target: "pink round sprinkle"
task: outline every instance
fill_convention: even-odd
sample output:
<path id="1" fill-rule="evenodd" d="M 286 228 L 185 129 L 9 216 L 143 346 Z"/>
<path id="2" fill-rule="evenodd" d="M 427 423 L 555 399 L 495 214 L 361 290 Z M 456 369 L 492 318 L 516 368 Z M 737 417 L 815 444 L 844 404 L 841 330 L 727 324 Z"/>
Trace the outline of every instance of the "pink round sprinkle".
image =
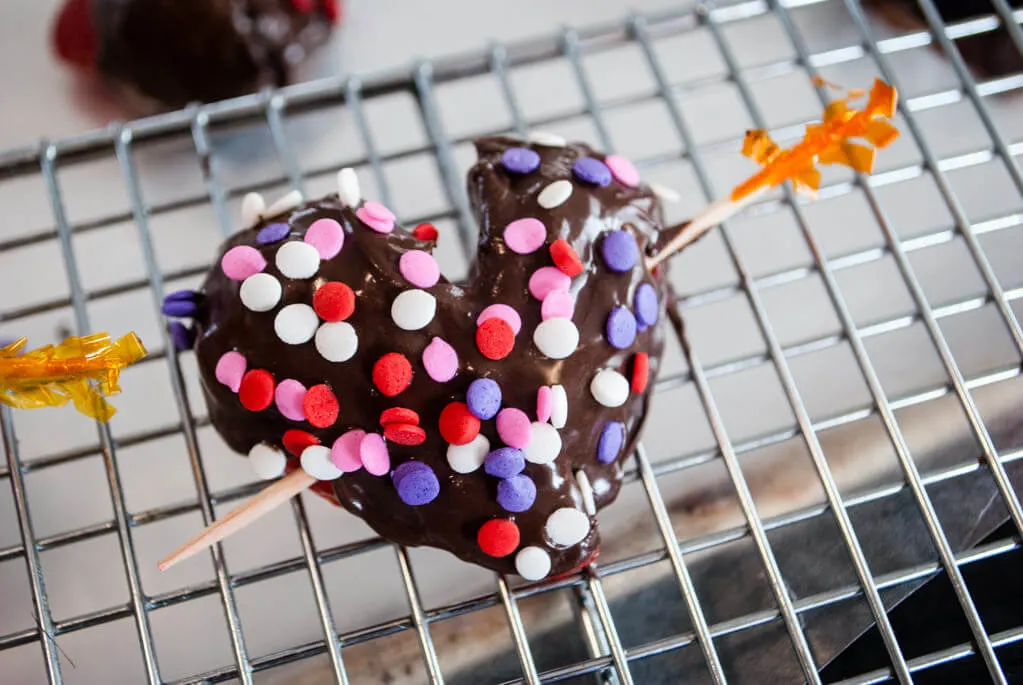
<path id="1" fill-rule="evenodd" d="M 528 446 L 532 436 L 531 423 L 526 413 L 516 408 L 504 408 L 497 414 L 496 423 L 498 434 L 503 442 L 510 447 L 522 449 Z"/>
<path id="2" fill-rule="evenodd" d="M 571 284 L 571 279 L 558 268 L 551 266 L 545 266 L 536 270 L 530 277 L 528 284 L 529 291 L 536 299 L 542 301 L 552 292 L 560 290 L 563 291 L 568 291 Z"/>
<path id="3" fill-rule="evenodd" d="M 395 224 L 396 218 L 392 211 L 382 205 L 371 201 L 367 201 L 356 212 L 357 217 L 366 224 L 373 230 L 380 233 L 389 233 L 393 231 Z"/>
<path id="4" fill-rule="evenodd" d="M 331 451 L 331 462 L 342 471 L 347 473 L 358 471 L 363 465 L 360 456 L 360 446 L 366 434 L 364 430 L 354 429 L 341 435 L 333 444 Z"/>
<path id="5" fill-rule="evenodd" d="M 529 254 L 540 248 L 546 240 L 546 228 L 542 222 L 534 218 L 522 218 L 508 224 L 504 232 L 504 239 L 509 249 L 518 254 Z"/>
<path id="6" fill-rule="evenodd" d="M 302 404 L 307 390 L 305 386 L 296 380 L 292 379 L 285 379 L 278 384 L 275 391 L 275 403 L 277 408 L 283 416 L 293 421 L 303 421 L 307 418 Z"/>
<path id="7" fill-rule="evenodd" d="M 517 335 L 521 329 L 522 324 L 520 315 L 512 307 L 502 304 L 495 304 L 487 307 L 480 313 L 477 319 L 477 326 L 482 325 L 482 323 L 491 318 L 498 318 L 502 319 L 510 325 L 515 335 Z"/>
<path id="8" fill-rule="evenodd" d="M 562 290 L 553 290 L 543 300 L 541 307 L 541 316 L 543 320 L 554 318 L 562 318 L 571 319 L 574 313 L 575 300 L 573 296 L 570 292 Z"/>
<path id="9" fill-rule="evenodd" d="M 546 423 L 551 418 L 553 403 L 553 395 L 550 386 L 542 386 L 538 389 L 537 396 L 537 418 L 540 423 Z"/>
<path id="10" fill-rule="evenodd" d="M 434 337 L 431 342 L 423 351 L 423 363 L 428 375 L 437 382 L 446 382 L 450 380 L 456 375 L 458 368 L 458 357 L 454 348 L 445 341 L 438 337 Z"/>
<path id="11" fill-rule="evenodd" d="M 340 223 L 333 219 L 327 218 L 322 218 L 311 224 L 304 237 L 304 242 L 315 247 L 323 260 L 329 260 L 336 256 L 342 248 L 344 243 L 344 232 Z"/>
<path id="12" fill-rule="evenodd" d="M 373 433 L 365 435 L 359 446 L 359 454 L 363 465 L 370 474 L 380 476 L 387 474 L 390 469 L 390 456 L 384 438 L 378 434 Z"/>
<path id="13" fill-rule="evenodd" d="M 243 355 L 235 351 L 229 351 L 220 357 L 215 368 L 215 376 L 218 381 L 230 388 L 233 392 L 237 393 L 240 387 L 242 378 L 247 370 L 247 361 Z"/>
<path id="14" fill-rule="evenodd" d="M 232 280 L 243 281 L 250 276 L 261 272 L 265 269 L 267 262 L 259 251 L 252 246 L 235 246 L 225 253 L 221 261 L 221 267 L 226 276 Z"/>
<path id="15" fill-rule="evenodd" d="M 403 277 L 412 284 L 420 288 L 428 288 L 436 285 L 439 280 L 440 274 L 439 266 L 435 258 L 427 252 L 419 250 L 411 250 L 404 253 L 399 260 L 399 269 Z"/>
<path id="16" fill-rule="evenodd" d="M 604 160 L 605 164 L 609 167 L 614 177 L 622 184 L 629 187 L 636 187 L 640 181 L 640 176 L 638 171 L 631 161 L 625 157 L 618 155 L 609 155 Z"/>

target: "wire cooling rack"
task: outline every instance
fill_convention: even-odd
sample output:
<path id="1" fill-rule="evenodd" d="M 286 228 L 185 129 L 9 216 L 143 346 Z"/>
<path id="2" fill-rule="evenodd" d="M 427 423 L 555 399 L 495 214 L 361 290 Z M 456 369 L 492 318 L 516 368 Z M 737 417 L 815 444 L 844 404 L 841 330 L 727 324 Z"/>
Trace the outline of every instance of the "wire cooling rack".
<path id="1" fill-rule="evenodd" d="M 1023 181 L 1015 156 L 1023 152 L 1019 74 L 977 81 L 957 52 L 956 40 L 1004 29 L 1023 53 L 1022 13 L 994 0 L 992 13 L 945 26 L 931 0 L 919 0 L 926 26 L 898 31 L 879 25 L 853 0 L 798 0 L 690 7 L 487 50 L 371 76 L 322 81 L 173 113 L 0 155 L 0 184 L 13 227 L 0 241 L 0 334 L 42 343 L 73 331 L 140 329 L 155 354 L 125 374 L 119 417 L 97 431 L 70 412 L 0 413 L 11 497 L 2 501 L 0 663 L 5 682 L 427 682 L 822 682 L 821 668 L 862 631 L 876 623 L 889 665 L 851 677 L 846 682 L 907 681 L 963 660 L 977 659 L 994 682 L 1011 680 L 999 655 L 1023 638 L 1023 622 L 991 629 L 981 617 L 962 568 L 1018 549 L 1023 513 L 1008 472 L 1023 451 L 1012 439 L 1023 336 L 1015 311 L 1022 297 Z M 166 286 L 197 284 L 218 241 L 235 228 L 238 202 L 247 191 L 325 193 L 337 168 L 351 165 L 406 222 L 433 221 L 446 229 L 441 258 L 450 273 L 466 267 L 476 236 L 462 186 L 474 135 L 549 129 L 633 156 L 645 174 L 681 191 L 668 217 L 678 221 L 747 173 L 736 153 L 744 126 L 767 127 L 782 141 L 796 137 L 831 95 L 810 82 L 817 75 L 852 86 L 881 75 L 903 93 L 898 119 L 903 136 L 870 179 L 830 170 L 816 203 L 779 191 L 675 260 L 675 333 L 646 434 L 629 467 L 621 501 L 601 514 L 606 547 L 597 565 L 568 578 L 528 585 L 489 576 L 462 581 L 469 568 L 423 551 L 394 548 L 315 500 L 295 499 L 291 511 L 213 552 L 211 564 L 168 579 L 154 574 L 155 561 L 201 525 L 258 488 L 212 433 L 198 392 L 192 355 L 173 353 L 157 312 Z M 905 652 L 885 610 L 938 571 L 948 575 L 965 625 L 963 639 L 920 654 Z M 671 616 L 660 635 L 633 631 L 632 611 L 651 604 L 646 625 Z M 658 570 L 675 599 L 634 594 L 652 588 L 650 570 Z M 1016 529 L 1010 538 L 976 543 L 1005 519 Z M 544 623 L 535 616 L 558 613 L 552 597 L 568 598 L 565 622 Z M 290 543 L 264 556 L 282 525 Z M 824 539 L 839 562 L 817 564 Z M 402 657 L 407 637 L 419 653 Z"/>

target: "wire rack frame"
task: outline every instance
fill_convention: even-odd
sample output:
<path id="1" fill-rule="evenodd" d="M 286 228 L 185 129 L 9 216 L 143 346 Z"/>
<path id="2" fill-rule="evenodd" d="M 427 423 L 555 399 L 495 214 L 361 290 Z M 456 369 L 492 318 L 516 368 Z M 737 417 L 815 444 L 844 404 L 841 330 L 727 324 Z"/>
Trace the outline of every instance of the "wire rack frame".
<path id="1" fill-rule="evenodd" d="M 942 48 L 962 83 L 957 87 L 905 100 L 899 107 L 924 162 L 823 188 L 823 198 L 862 190 L 884 234 L 886 246 L 827 258 L 812 234 L 799 198 L 763 201 L 751 210 L 761 214 L 791 208 L 816 264 L 753 277 L 723 226 L 724 243 L 741 283 L 678 298 L 672 318 L 689 371 L 659 380 L 657 391 L 693 383 L 712 429 L 717 448 L 653 464 L 640 445 L 625 479 L 641 482 L 664 545 L 664 549 L 593 567 L 569 578 L 512 588 L 500 577 L 495 592 L 431 610 L 424 609 L 407 551 L 394 548 L 409 607 L 409 616 L 339 634 L 334 625 L 321 570 L 323 564 L 391 546 L 378 538 L 318 551 L 300 498 L 291 504 L 301 540 L 301 556 L 237 574 L 229 574 L 219 547 L 213 550 L 215 580 L 156 596 L 143 592 L 130 528 L 194 511 L 211 521 L 214 505 L 245 497 L 256 485 L 216 493 L 209 488 L 195 431 L 209 422 L 192 416 L 177 355 L 156 355 L 145 363 L 166 361 L 178 413 L 176 423 L 116 440 L 100 425 L 94 447 L 47 455 L 23 465 L 10 412 L 0 412 L 7 466 L 0 474 L 11 482 L 22 543 L 0 551 L 0 562 L 23 557 L 27 565 L 37 626 L 0 637 L 0 650 L 38 642 L 50 683 L 62 683 L 61 663 L 53 637 L 129 617 L 134 621 L 148 681 L 162 682 L 148 616 L 154 611 L 211 595 L 220 597 L 230 631 L 234 664 L 176 682 L 252 681 L 256 672 L 326 652 L 337 682 L 348 683 L 341 648 L 404 631 L 416 633 L 430 682 L 445 681 L 430 632 L 430 623 L 499 605 L 506 614 L 525 683 L 553 682 L 587 674 L 604 674 L 608 682 L 631 683 L 630 662 L 696 644 L 715 683 L 727 682 L 714 639 L 778 620 L 786 627 L 807 682 L 820 682 L 818 667 L 800 622 L 801 613 L 859 597 L 865 598 L 887 649 L 891 667 L 859 676 L 849 682 L 911 681 L 916 672 L 977 653 L 994 681 L 1007 682 L 994 649 L 1023 639 L 1023 625 L 994 634 L 986 631 L 960 572 L 962 566 L 1018 549 L 1015 537 L 955 554 L 930 501 L 926 487 L 985 469 L 991 473 L 1018 533 L 1023 531 L 1023 511 L 1003 466 L 1023 456 L 1023 449 L 999 454 L 971 396 L 972 390 L 1019 376 L 1018 364 L 976 377 L 963 376 L 938 322 L 993 302 L 1018 351 L 1023 353 L 1023 334 L 1009 304 L 1023 296 L 1023 288 L 1002 289 L 976 237 L 1021 226 L 1023 217 L 1013 214 L 971 223 L 943 174 L 1000 157 L 1021 193 L 1023 180 L 1015 157 L 1023 152 L 1023 142 L 1004 139 L 986 106 L 985 97 L 1023 88 L 1021 75 L 975 83 L 956 49 L 955 40 L 1006 27 L 1016 47 L 1023 52 L 1022 12 L 994 0 L 995 14 L 945 26 L 931 0 L 918 0 L 929 28 L 878 41 L 856 0 L 797 0 L 783 3 L 745 2 L 722 8 L 697 7 L 584 30 L 566 29 L 553 37 L 415 65 L 414 69 L 302 85 L 165 115 L 0 155 L 0 175 L 41 174 L 50 198 L 55 228 L 0 242 L 0 250 L 13 250 L 57 238 L 69 280 L 71 297 L 4 312 L 4 322 L 70 305 L 78 331 L 91 330 L 87 302 L 131 290 L 148 289 L 154 308 L 160 309 L 164 281 L 201 273 L 206 267 L 160 272 L 148 223 L 153 216 L 191 206 L 211 204 L 224 236 L 231 232 L 228 199 L 284 182 L 304 192 L 306 177 L 334 169 L 301 170 L 284 130 L 287 116 L 341 102 L 352 112 L 371 169 L 385 203 L 391 200 L 383 164 L 425 151 L 434 154 L 452 210 L 417 219 L 456 218 L 463 251 L 471 257 L 476 233 L 454 159 L 455 140 L 445 134 L 435 85 L 484 73 L 497 77 L 517 132 L 546 123 L 524 117 L 507 74 L 511 68 L 558 58 L 567 59 L 585 101 L 581 113 L 592 117 L 602 148 L 614 148 L 604 117 L 610 109 L 640 101 L 598 102 L 582 64 L 582 55 L 631 42 L 639 47 L 656 84 L 656 93 L 641 99 L 663 99 L 705 196 L 713 193 L 705 159 L 716 152 L 734 150 L 734 139 L 698 146 L 676 100 L 721 79 L 672 86 L 652 46 L 655 38 L 701 27 L 708 30 L 754 123 L 765 125 L 749 83 L 802 68 L 814 76 L 819 68 L 870 56 L 884 77 L 897 82 L 887 56 L 934 42 Z M 108 534 L 117 536 L 129 587 L 129 603 L 56 622 L 49 609 L 40 560 L 43 551 Z M 325 638 L 258 658 L 248 655 L 234 594 L 238 588 L 303 568 L 310 577 Z M 35 535 L 24 486 L 25 473 L 101 454 L 114 506 L 114 520 L 46 537 Z M 694 627 L 691 631 L 625 650 L 616 630 L 601 580 L 668 560 Z M 938 569 L 947 572 L 972 633 L 972 642 L 911 659 L 905 658 L 886 615 L 880 591 L 932 576 Z M 756 545 L 778 607 L 709 625 L 687 568 L 686 555 L 748 537 Z M 788 592 L 766 533 L 816 516 L 833 516 L 857 576 L 857 584 L 797 599 Z M 907 491 L 912 494 L 940 556 L 937 561 L 877 576 L 872 573 L 849 517 L 850 509 Z M 676 538 L 657 477 L 722 458 L 747 521 L 744 526 L 685 541 Z M 826 496 L 826 504 L 763 520 L 757 512 L 737 456 L 796 437 L 804 440 Z M 126 508 L 116 450 L 179 433 L 185 438 L 199 500 L 131 514 Z M 843 497 L 822 453 L 818 433 L 874 414 L 880 417 L 898 456 L 905 482 Z M 962 406 L 983 452 L 983 462 L 924 474 L 918 471 L 894 416 L 896 410 L 953 395 Z M 798 427 L 738 443 L 729 438 L 709 381 L 766 363 L 776 369 Z M 793 358 L 848 341 L 870 391 L 871 405 L 814 422 L 799 395 L 789 364 Z M 681 311 L 737 294 L 748 298 L 767 347 L 766 353 L 704 367 L 682 333 Z M 542 673 L 537 670 L 518 605 L 524 598 L 568 588 L 575 592 L 591 658 Z M 887 398 L 863 340 L 922 321 L 943 363 L 949 382 L 904 397 Z M 764 290 L 809 276 L 819 273 L 842 324 L 843 333 L 783 346 L 772 327 L 761 297 Z M 130 199 L 130 212 L 72 226 L 68 220 L 56 168 L 109 151 L 114 148 Z M 137 142 L 190 135 L 203 170 L 206 195 L 158 205 L 146 204 L 133 156 Z M 84 289 L 71 236 L 127 220 L 135 224 L 147 270 L 146 279 L 90 292 Z M 209 130 L 216 124 L 263 120 L 268 128 L 286 176 L 256 185 L 228 188 L 219 180 Z M 835 272 L 892 255 L 917 307 L 917 314 L 857 326 L 835 280 Z M 932 309 L 906 255 L 962 236 L 985 282 L 986 294 Z M 957 226 L 904 241 L 897 236 L 877 200 L 876 189 L 930 172 Z M 387 155 L 378 152 L 362 107 L 364 99 L 405 91 L 415 96 L 429 140 L 428 146 Z M 930 150 L 915 118 L 918 112 L 946 106 L 966 98 L 976 107 L 992 146 L 943 159 Z M 774 12 L 795 49 L 796 59 L 741 69 L 720 27 Z M 812 54 L 790 18 L 790 10 L 819 2 L 843 2 L 860 33 L 856 43 Z M 802 121 L 774 130 L 781 138 L 800 130 Z M 640 160 L 648 168 L 669 159 Z M 165 331 L 164 349 L 173 348 Z"/>

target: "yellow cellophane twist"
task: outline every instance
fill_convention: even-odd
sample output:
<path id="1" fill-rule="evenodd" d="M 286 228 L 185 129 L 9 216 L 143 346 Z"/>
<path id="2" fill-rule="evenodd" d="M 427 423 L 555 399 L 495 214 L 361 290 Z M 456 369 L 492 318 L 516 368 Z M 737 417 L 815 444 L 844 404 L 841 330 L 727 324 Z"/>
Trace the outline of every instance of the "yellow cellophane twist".
<path id="1" fill-rule="evenodd" d="M 22 338 L 0 349 L 0 402 L 15 408 L 33 408 L 62 406 L 71 401 L 79 412 L 102 422 L 108 422 L 117 410 L 104 398 L 121 392 L 118 383 L 120 370 L 142 359 L 147 353 L 137 334 L 131 333 L 112 343 L 109 334 L 100 333 L 83 337 L 70 337 L 57 346 L 51 345 L 22 354 L 28 339 Z"/>
<path id="2" fill-rule="evenodd" d="M 781 149 L 762 128 L 748 131 L 743 144 L 743 154 L 764 167 L 733 190 L 730 199 L 737 201 L 761 188 L 775 186 L 791 179 L 796 191 L 813 192 L 819 188 L 821 176 L 816 164 L 840 164 L 864 173 L 872 172 L 876 149 L 887 147 L 898 135 L 898 130 L 888 121 L 896 112 L 897 94 L 895 88 L 880 80 L 875 80 L 866 104 L 862 110 L 853 109 L 851 101 L 863 95 L 863 91 L 850 91 L 844 99 L 836 100 L 827 106 L 822 123 L 808 125 L 803 139 L 790 149 Z M 850 142 L 851 138 L 862 138 L 870 145 Z M 821 81 L 817 85 L 831 85 Z"/>

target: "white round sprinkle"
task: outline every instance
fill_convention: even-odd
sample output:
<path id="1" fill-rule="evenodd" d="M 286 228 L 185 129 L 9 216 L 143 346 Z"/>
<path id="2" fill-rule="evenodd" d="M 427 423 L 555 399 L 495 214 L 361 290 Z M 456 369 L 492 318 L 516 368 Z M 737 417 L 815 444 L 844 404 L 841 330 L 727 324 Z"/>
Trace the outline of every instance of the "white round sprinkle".
<path id="1" fill-rule="evenodd" d="M 258 477 L 265 480 L 273 479 L 283 475 L 287 459 L 278 449 L 265 444 L 261 443 L 254 446 L 249 453 L 249 464 Z"/>
<path id="2" fill-rule="evenodd" d="M 532 143 L 549 147 L 565 147 L 567 143 L 566 139 L 558 135 L 542 131 L 534 131 L 529 134 L 528 139 Z"/>
<path id="3" fill-rule="evenodd" d="M 241 207 L 241 213 L 243 228 L 247 229 L 251 228 L 260 221 L 266 209 L 266 204 L 264 199 L 260 193 L 252 192 L 244 196 Z"/>
<path id="4" fill-rule="evenodd" d="M 283 342 L 293 345 L 303 344 L 313 338 L 319 325 L 319 319 L 312 307 L 305 304 L 292 304 L 281 309 L 275 317 L 274 328 L 277 335 Z"/>
<path id="5" fill-rule="evenodd" d="M 359 180 L 355 171 L 350 168 L 343 168 L 338 174 L 338 184 L 339 196 L 344 206 L 355 207 L 361 202 L 361 190 Z"/>
<path id="6" fill-rule="evenodd" d="M 568 407 L 567 394 L 563 385 L 554 385 L 551 387 L 552 395 L 551 423 L 555 428 L 560 429 L 564 428 L 567 423 L 568 413 Z"/>
<path id="7" fill-rule="evenodd" d="M 307 474 L 320 481 L 334 480 L 342 476 L 343 472 L 331 462 L 331 449 L 321 445 L 312 445 L 303 450 L 300 460 L 301 466 Z"/>
<path id="8" fill-rule="evenodd" d="M 490 450 L 489 440 L 483 435 L 479 434 L 469 444 L 459 445 L 450 444 L 447 450 L 447 459 L 450 467 L 456 472 L 462 474 L 472 473 L 480 468 Z"/>
<path id="9" fill-rule="evenodd" d="M 436 312 L 436 300 L 434 296 L 422 290 L 413 289 L 402 292 L 394 299 L 391 309 L 391 315 L 394 322 L 401 330 L 412 331 L 422 329 L 432 321 Z"/>
<path id="10" fill-rule="evenodd" d="M 584 470 L 578 470 L 575 475 L 578 487 L 579 487 L 585 511 L 591 516 L 595 516 L 597 512 L 596 507 L 593 490 L 588 477 Z"/>
<path id="11" fill-rule="evenodd" d="M 680 194 L 673 189 L 661 184 L 652 181 L 649 185 L 651 189 L 657 197 L 663 201 L 670 203 L 677 203 L 681 198 Z"/>
<path id="12" fill-rule="evenodd" d="M 517 554 L 515 560 L 516 569 L 519 575 L 525 579 L 531 581 L 537 581 L 546 577 L 550 571 L 551 565 L 551 560 L 549 554 L 540 547 L 532 546 L 521 549 Z"/>
<path id="13" fill-rule="evenodd" d="M 562 440 L 557 430 L 551 425 L 547 423 L 533 422 L 531 426 L 531 437 L 530 441 L 523 451 L 526 460 L 533 463 L 542 464 L 550 463 L 560 454 L 562 447 Z"/>
<path id="14" fill-rule="evenodd" d="M 619 407 L 628 399 L 630 391 L 629 381 L 619 372 L 609 369 L 601 369 L 593 378 L 590 385 L 591 394 L 598 403 L 606 407 Z"/>
<path id="15" fill-rule="evenodd" d="M 557 510 L 546 520 L 545 531 L 548 538 L 552 543 L 562 546 L 571 546 L 583 541 L 590 532 L 590 521 L 588 516 L 580 510 L 566 507 Z"/>
<path id="16" fill-rule="evenodd" d="M 540 323 L 534 331 L 533 342 L 540 352 L 549 358 L 556 359 L 564 359 L 571 355 L 579 345 L 579 331 L 570 319 L 560 317 L 548 319 Z"/>
<path id="17" fill-rule="evenodd" d="M 358 350 L 358 338 L 355 328 L 347 322 L 323 323 L 317 331 L 315 337 L 315 346 L 320 355 L 331 362 L 345 362 L 352 358 Z"/>
<path id="18" fill-rule="evenodd" d="M 295 208 L 302 204 L 304 198 L 301 192 L 297 190 L 292 190 L 272 204 L 264 213 L 264 217 L 270 217 L 282 214 Z"/>
<path id="19" fill-rule="evenodd" d="M 257 312 L 264 312 L 272 310 L 280 301 L 282 294 L 282 286 L 276 278 L 268 273 L 262 272 L 248 277 L 241 285 L 239 295 L 244 306 L 250 310 Z"/>
<path id="20" fill-rule="evenodd" d="M 563 204 L 571 195 L 573 191 L 573 186 L 571 182 L 563 179 L 554 182 L 544 188 L 539 194 L 537 200 L 540 207 L 547 209 L 553 209 Z"/>
<path id="21" fill-rule="evenodd" d="M 293 279 L 307 279 L 315 275 L 319 269 L 320 263 L 320 255 L 318 251 L 313 245 L 300 241 L 293 241 L 283 244 L 277 251 L 275 259 L 277 267 L 284 276 Z"/>

